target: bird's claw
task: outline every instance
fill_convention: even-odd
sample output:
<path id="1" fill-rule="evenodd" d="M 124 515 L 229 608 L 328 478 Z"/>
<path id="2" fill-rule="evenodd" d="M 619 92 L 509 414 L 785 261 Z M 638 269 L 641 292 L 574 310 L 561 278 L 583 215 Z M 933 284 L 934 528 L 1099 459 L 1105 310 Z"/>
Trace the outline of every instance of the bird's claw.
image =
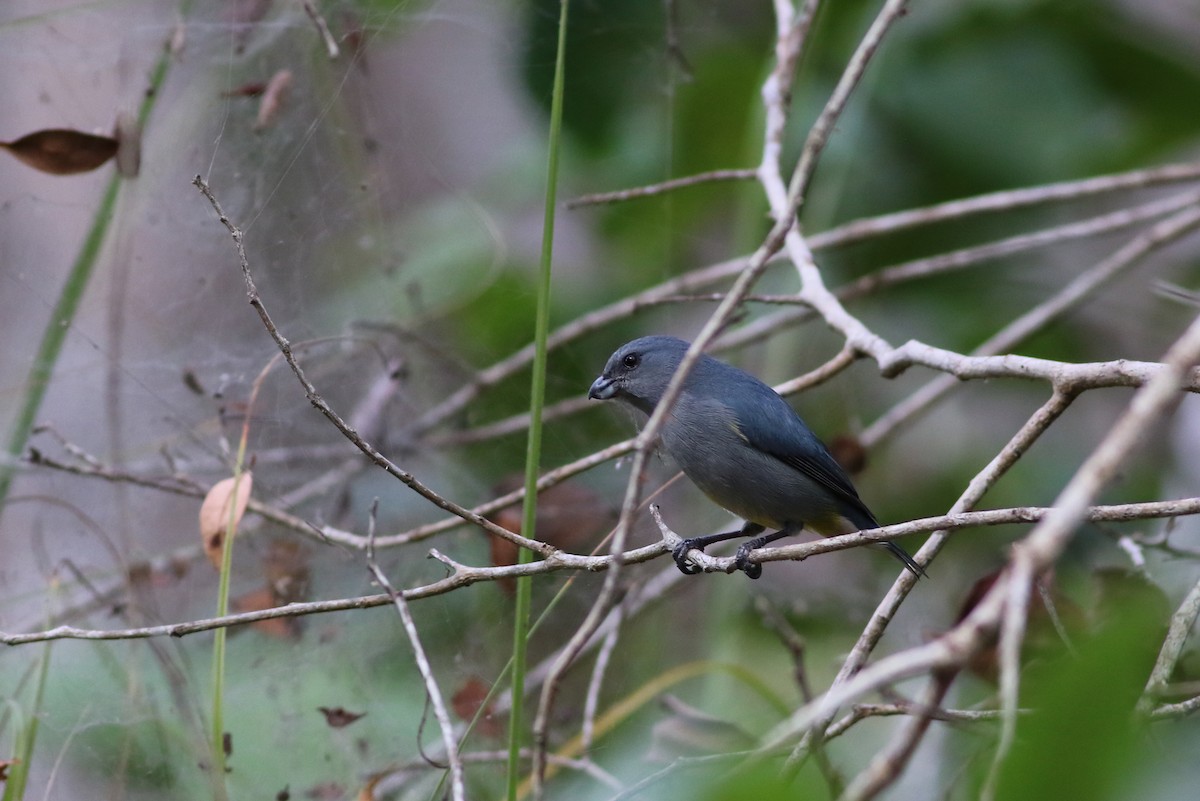
<path id="1" fill-rule="evenodd" d="M 674 560 L 679 570 L 686 575 L 695 575 L 702 572 L 702 568 L 698 565 L 688 559 L 688 552 L 694 549 L 703 552 L 703 545 L 695 540 L 689 539 L 683 541 L 673 549 L 672 554 Z"/>
<path id="2" fill-rule="evenodd" d="M 739 547 L 735 554 L 735 566 L 746 574 L 749 579 L 757 579 L 761 577 L 763 568 L 761 564 L 755 563 L 749 561 L 749 555 L 754 548 L 748 543 Z"/>

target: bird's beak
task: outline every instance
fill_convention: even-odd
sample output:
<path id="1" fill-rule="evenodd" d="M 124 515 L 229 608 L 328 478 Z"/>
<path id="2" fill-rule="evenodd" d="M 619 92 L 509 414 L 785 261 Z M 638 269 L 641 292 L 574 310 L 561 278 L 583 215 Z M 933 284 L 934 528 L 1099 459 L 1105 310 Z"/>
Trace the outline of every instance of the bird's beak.
<path id="1" fill-rule="evenodd" d="M 602 375 L 596 379 L 589 389 L 588 396 L 591 399 L 607 400 L 613 398 L 617 393 L 616 381 L 606 376 Z"/>

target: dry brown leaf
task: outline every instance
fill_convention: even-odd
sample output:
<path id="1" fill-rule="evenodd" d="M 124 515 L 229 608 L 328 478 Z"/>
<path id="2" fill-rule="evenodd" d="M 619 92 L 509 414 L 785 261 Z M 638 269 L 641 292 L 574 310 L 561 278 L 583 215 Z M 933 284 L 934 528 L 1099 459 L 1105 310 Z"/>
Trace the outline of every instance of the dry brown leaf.
<path id="1" fill-rule="evenodd" d="M 376 801 L 376 796 L 375 791 L 380 782 L 385 778 L 387 774 L 379 774 L 370 778 L 367 784 L 361 788 L 357 796 L 357 801 Z"/>
<path id="2" fill-rule="evenodd" d="M 325 717 L 327 724 L 332 728 L 342 728 L 347 726 L 365 716 L 366 713 L 353 713 L 341 707 L 330 708 L 322 706 L 317 708 Z"/>
<path id="3" fill-rule="evenodd" d="M 288 604 L 308 600 L 311 573 L 309 564 L 310 552 L 295 540 L 275 539 L 269 545 L 263 559 L 263 566 L 268 588 L 273 596 L 272 606 L 283 606 Z"/>
<path id="4" fill-rule="evenodd" d="M 337 782 L 329 781 L 315 784 L 304 791 L 304 797 L 316 801 L 339 801 L 345 798 L 347 789 Z"/>
<path id="5" fill-rule="evenodd" d="M 252 475 L 248 470 L 239 477 L 229 477 L 219 482 L 212 487 L 203 501 L 199 515 L 199 526 L 203 546 L 208 557 L 218 570 L 221 566 L 225 533 L 230 517 L 231 503 L 233 507 L 233 522 L 235 530 L 243 517 L 250 497 L 252 485 Z M 236 501 L 233 497 L 236 485 L 237 494 Z"/>
<path id="6" fill-rule="evenodd" d="M 278 617 L 252 621 L 248 626 L 269 637 L 288 640 L 297 638 L 300 633 L 300 624 L 296 617 Z M 234 611 L 239 614 L 276 608 L 283 604 L 278 603 L 274 593 L 270 587 L 262 587 L 231 600 L 231 605 Z"/>
<path id="7" fill-rule="evenodd" d="M 260 81 L 252 81 L 222 92 L 221 97 L 260 97 L 266 90 L 267 84 Z"/>
<path id="8" fill-rule="evenodd" d="M 140 172 L 141 160 L 142 131 L 140 122 L 136 116 L 131 113 L 125 112 L 118 116 L 114 135 L 118 143 L 116 155 L 116 163 L 119 174 L 125 178 L 136 178 Z"/>
<path id="9" fill-rule="evenodd" d="M 866 449 L 856 437 L 845 435 L 840 435 L 833 438 L 829 445 L 830 452 L 839 465 L 852 475 L 861 473 L 867 465 L 868 455 Z"/>
<path id="10" fill-rule="evenodd" d="M 285 103 L 293 82 L 293 76 L 290 70 L 283 69 L 276 72 L 269 80 L 261 98 L 256 121 L 253 127 L 254 132 L 260 132 L 271 126 Z"/>
<path id="11" fill-rule="evenodd" d="M 615 520 L 615 511 L 591 490 L 576 483 L 566 482 L 540 492 L 536 514 L 536 538 L 563 550 L 590 549 L 598 533 L 608 528 Z M 496 536 L 490 536 L 492 565 L 503 566 L 516 564 L 519 556 L 518 545 Z M 490 520 L 505 529 L 521 535 L 522 510 L 519 502 L 489 515 Z M 495 489 L 497 494 L 505 494 L 522 486 L 524 482 L 523 476 L 510 476 L 499 483 Z M 510 596 L 515 593 L 515 580 L 509 576 L 498 580 L 499 587 Z"/>
<path id="12" fill-rule="evenodd" d="M 452 695 L 451 706 L 456 715 L 464 721 L 471 721 L 487 697 L 490 688 L 478 677 L 471 677 Z M 501 737 L 504 733 L 505 727 L 501 716 L 494 713 L 492 704 L 489 704 L 480 716 L 476 728 L 478 733 L 486 737 Z"/>
<path id="13" fill-rule="evenodd" d="M 341 14 L 341 26 L 344 32 L 341 38 L 341 43 L 349 52 L 355 65 L 365 73 L 367 69 L 366 52 L 365 48 L 366 40 L 366 32 L 362 21 L 352 10 L 343 10 Z"/>
<path id="14" fill-rule="evenodd" d="M 115 138 L 90 134 L 68 129 L 47 129 L 28 134 L 12 142 L 0 142 L 0 146 L 6 149 L 25 164 L 43 172 L 56 175 L 71 175 L 93 170 L 101 166 L 117 153 L 118 143 Z"/>

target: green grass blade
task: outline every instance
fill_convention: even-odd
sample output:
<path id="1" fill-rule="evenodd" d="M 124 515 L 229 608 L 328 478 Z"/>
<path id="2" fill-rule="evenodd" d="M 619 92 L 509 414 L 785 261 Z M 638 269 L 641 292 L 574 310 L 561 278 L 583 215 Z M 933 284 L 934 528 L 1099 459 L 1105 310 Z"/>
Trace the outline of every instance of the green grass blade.
<path id="1" fill-rule="evenodd" d="M 532 371 L 530 406 L 530 425 L 527 447 L 522 529 L 526 536 L 535 536 L 536 484 L 540 467 L 541 430 L 546 371 L 546 341 L 548 336 L 553 244 L 565 69 L 565 50 L 569 0 L 561 0 L 555 72 L 550 118 L 543 236 L 537 292 L 537 314 L 535 326 L 535 354 Z M 523 737 L 523 702 L 526 666 L 526 647 L 531 601 L 531 576 L 518 577 L 513 642 L 513 684 L 507 771 L 507 799 L 516 801 L 520 774 L 520 750 Z M 520 563 L 532 560 L 532 553 L 522 549 Z"/>

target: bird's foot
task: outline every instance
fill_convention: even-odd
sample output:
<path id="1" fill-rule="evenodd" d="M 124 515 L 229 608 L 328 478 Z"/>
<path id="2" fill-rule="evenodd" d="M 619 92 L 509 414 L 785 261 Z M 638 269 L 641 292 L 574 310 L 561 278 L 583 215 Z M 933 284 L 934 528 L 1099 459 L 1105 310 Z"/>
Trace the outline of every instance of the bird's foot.
<path id="1" fill-rule="evenodd" d="M 735 566 L 746 574 L 749 579 L 757 579 L 761 577 L 763 568 L 761 564 L 755 563 L 749 561 L 749 555 L 757 546 L 754 540 L 743 544 L 738 548 L 735 554 Z"/>
<path id="2" fill-rule="evenodd" d="M 688 559 L 688 552 L 692 550 L 700 550 L 702 553 L 706 543 L 696 539 L 685 539 L 673 549 L 672 554 L 674 560 L 679 570 L 686 575 L 694 575 L 702 572 L 702 568 L 698 565 Z"/>

